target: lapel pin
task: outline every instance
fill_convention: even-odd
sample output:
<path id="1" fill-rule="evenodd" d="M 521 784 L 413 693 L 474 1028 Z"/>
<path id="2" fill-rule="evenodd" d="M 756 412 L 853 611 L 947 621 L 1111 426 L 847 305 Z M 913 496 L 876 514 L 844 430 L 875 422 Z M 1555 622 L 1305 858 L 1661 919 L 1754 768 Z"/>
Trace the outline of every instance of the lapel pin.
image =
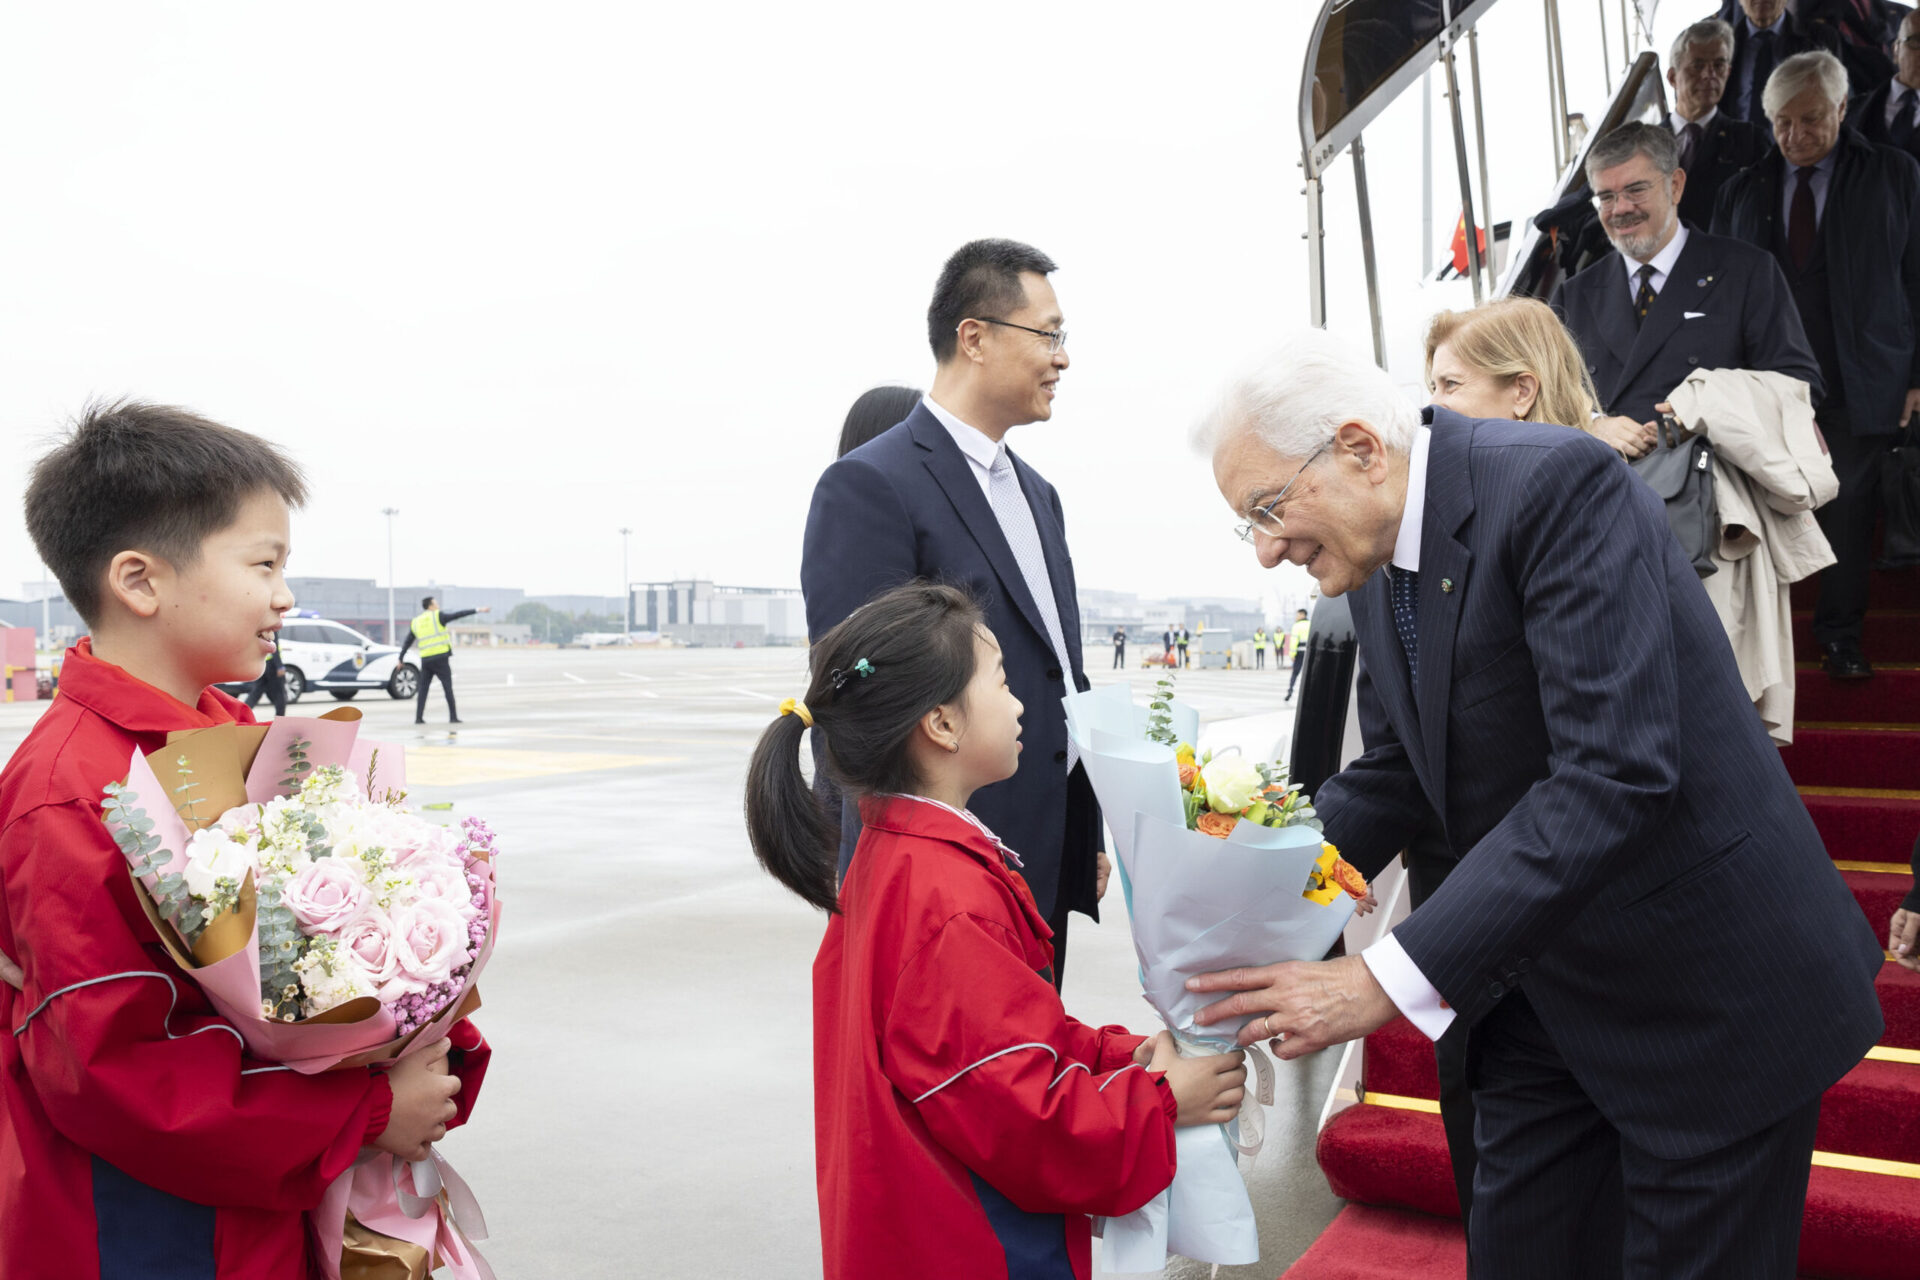
<path id="1" fill-rule="evenodd" d="M 1441 589 L 1443 593 L 1451 593 L 1454 588 L 1454 584 L 1452 578 L 1442 578 L 1441 583 Z"/>

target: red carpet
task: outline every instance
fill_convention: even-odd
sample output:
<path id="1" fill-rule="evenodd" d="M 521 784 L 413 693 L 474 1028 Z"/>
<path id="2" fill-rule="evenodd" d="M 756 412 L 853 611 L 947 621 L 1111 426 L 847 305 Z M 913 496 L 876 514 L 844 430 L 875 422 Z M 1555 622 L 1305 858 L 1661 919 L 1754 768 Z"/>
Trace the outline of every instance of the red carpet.
<path id="1" fill-rule="evenodd" d="M 1920 571 L 1874 575 L 1865 646 L 1879 673 L 1870 681 L 1833 683 L 1807 660 L 1818 655 L 1808 633 L 1814 583 L 1794 589 L 1798 676 L 1795 743 L 1781 754 L 1839 871 L 1878 937 L 1914 881 L 1905 868 L 1920 827 Z M 1320 1134 L 1316 1154 L 1334 1192 L 1352 1202 L 1282 1280 L 1465 1280 L 1465 1249 L 1440 1117 L 1432 1106 L 1439 1086 L 1430 1042 L 1402 1019 L 1366 1038 L 1362 1085 L 1369 1100 L 1335 1114 Z M 1920 1065 L 1920 977 L 1887 962 L 1875 984 L 1888 1026 L 1878 1048 L 1825 1095 L 1803 1224 L 1800 1267 L 1807 1280 L 1916 1280 L 1920 1274 Z M 1840 1167 L 1861 1160 L 1893 1163 L 1864 1168 Z M 1729 1064 L 1729 1089 L 1737 1088 L 1737 1064 Z"/>

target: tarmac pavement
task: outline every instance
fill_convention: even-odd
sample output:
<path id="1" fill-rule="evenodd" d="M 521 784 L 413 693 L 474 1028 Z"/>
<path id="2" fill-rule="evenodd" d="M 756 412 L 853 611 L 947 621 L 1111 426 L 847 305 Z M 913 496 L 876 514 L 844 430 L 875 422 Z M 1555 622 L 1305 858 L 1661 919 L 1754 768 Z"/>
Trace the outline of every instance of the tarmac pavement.
<path id="1" fill-rule="evenodd" d="M 452 663 L 464 725 L 450 726 L 437 688 L 423 728 L 412 725 L 412 703 L 361 693 L 365 735 L 406 745 L 411 804 L 451 804 L 432 816 L 484 816 L 499 833 L 503 925 L 476 1019 L 497 1050 L 472 1124 L 440 1144 L 485 1206 L 491 1239 L 480 1247 L 503 1280 L 652 1277 L 803 1278 L 821 1275 L 812 1163 L 810 968 L 825 920 L 766 877 L 751 856 L 740 816 L 745 760 L 782 699 L 805 691 L 804 653 L 797 649 L 693 650 L 458 650 Z M 1279 1066 L 1267 1147 L 1247 1174 L 1260 1224 L 1263 1261 L 1219 1271 L 1231 1279 L 1278 1276 L 1339 1210 L 1313 1159 L 1314 1128 L 1338 1058 L 1335 1052 Z M 1101 924 L 1074 917 L 1065 1004 L 1081 1020 L 1151 1030 L 1158 1024 L 1138 994 L 1134 954 L 1118 890 Z M 1181 672 L 1180 696 L 1201 710 L 1205 746 L 1234 742 L 1264 755 L 1292 733 L 1283 670 Z M 9 754 L 47 704 L 0 705 L 0 754 Z M 1127 676 L 1143 700 L 1158 672 L 1092 670 L 1096 684 Z M 339 704 L 312 692 L 289 713 L 315 715 Z M 1184 1280 L 1210 1275 L 1211 1268 L 1179 1260 L 1165 1274 Z M 1103 668 L 1112 651 L 1093 649 L 1089 665 Z"/>

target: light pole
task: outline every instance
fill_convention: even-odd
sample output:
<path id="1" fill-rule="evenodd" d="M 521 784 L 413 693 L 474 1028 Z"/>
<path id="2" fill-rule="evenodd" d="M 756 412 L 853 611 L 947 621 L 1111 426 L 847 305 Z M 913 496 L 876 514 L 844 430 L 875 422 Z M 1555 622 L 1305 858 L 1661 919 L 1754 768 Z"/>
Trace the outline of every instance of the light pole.
<path id="1" fill-rule="evenodd" d="M 392 644 L 396 631 L 396 617 L 394 593 L 393 558 L 393 518 L 399 513 L 398 509 L 389 507 L 381 510 L 387 518 L 388 564 L 388 629 L 386 640 L 388 644 Z"/>
<path id="2" fill-rule="evenodd" d="M 632 532 L 631 528 L 623 527 L 619 530 L 623 540 L 623 583 L 622 587 L 624 632 L 630 636 L 633 631 L 628 549 L 630 536 Z"/>

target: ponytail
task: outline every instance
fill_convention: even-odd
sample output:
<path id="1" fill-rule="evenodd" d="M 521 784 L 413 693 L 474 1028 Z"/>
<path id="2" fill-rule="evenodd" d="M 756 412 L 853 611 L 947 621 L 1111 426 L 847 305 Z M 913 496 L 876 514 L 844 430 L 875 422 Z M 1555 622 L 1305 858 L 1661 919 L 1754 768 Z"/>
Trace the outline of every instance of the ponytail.
<path id="1" fill-rule="evenodd" d="M 830 813 L 800 772 L 799 756 L 807 729 L 814 730 L 820 768 L 849 798 L 917 791 L 908 743 L 923 715 L 962 696 L 974 673 L 976 631 L 984 625 L 984 611 L 974 599 L 954 587 L 916 580 L 880 595 L 851 614 L 812 646 L 809 686 L 804 699 L 783 702 L 779 717 L 765 730 L 750 762 L 746 786 L 745 812 L 750 844 L 764 869 L 809 904 L 837 913 L 838 814 Z"/>
<path id="2" fill-rule="evenodd" d="M 800 715 L 783 713 L 763 733 L 748 768 L 745 809 L 750 843 L 763 869 L 808 903 L 832 914 L 837 911 L 837 827 L 801 773 L 798 756 L 808 727 Z"/>

